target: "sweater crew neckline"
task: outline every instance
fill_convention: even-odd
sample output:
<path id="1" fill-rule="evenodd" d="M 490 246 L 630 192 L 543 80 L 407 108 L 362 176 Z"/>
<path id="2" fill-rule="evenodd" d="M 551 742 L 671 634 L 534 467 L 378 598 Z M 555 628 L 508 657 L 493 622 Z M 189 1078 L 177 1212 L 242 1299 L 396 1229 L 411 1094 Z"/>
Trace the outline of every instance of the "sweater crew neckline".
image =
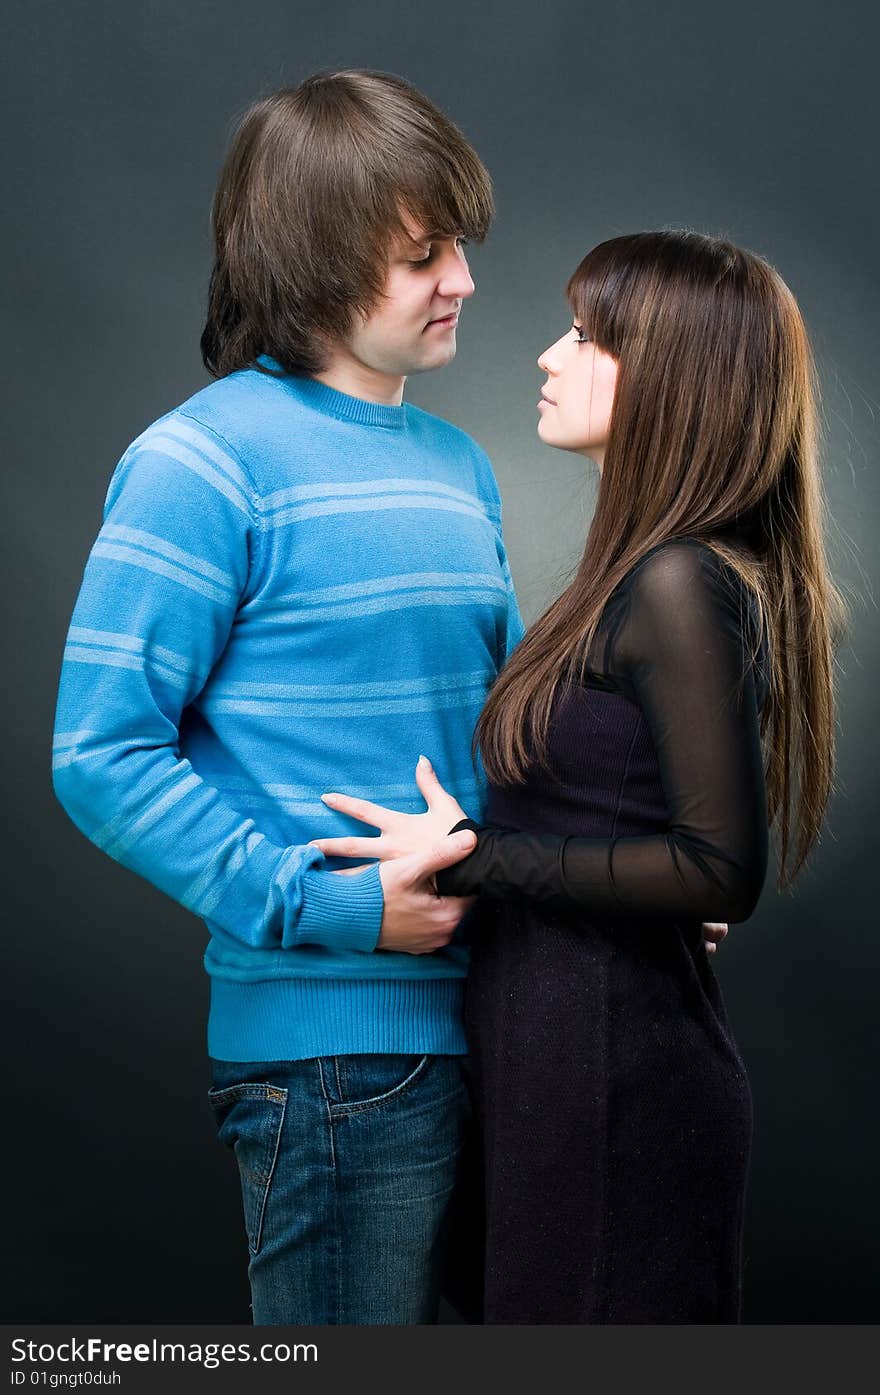
<path id="1" fill-rule="evenodd" d="M 260 354 L 257 361 L 269 370 L 283 385 L 316 410 L 336 418 L 364 425 L 382 427 L 388 429 L 402 429 L 406 423 L 406 404 L 391 405 L 372 402 L 337 390 L 312 377 L 287 374 L 277 360 L 267 354 Z"/>

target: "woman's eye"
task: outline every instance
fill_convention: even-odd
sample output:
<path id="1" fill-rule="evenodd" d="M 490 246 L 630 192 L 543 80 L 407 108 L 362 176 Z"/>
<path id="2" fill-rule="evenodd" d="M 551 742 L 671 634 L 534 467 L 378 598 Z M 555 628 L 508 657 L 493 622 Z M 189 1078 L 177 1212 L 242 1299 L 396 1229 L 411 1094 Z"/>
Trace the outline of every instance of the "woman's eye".
<path id="1" fill-rule="evenodd" d="M 584 333 L 582 327 L 573 324 L 572 328 L 576 335 L 578 336 L 576 342 L 581 343 L 588 343 L 592 342 L 589 336 Z"/>

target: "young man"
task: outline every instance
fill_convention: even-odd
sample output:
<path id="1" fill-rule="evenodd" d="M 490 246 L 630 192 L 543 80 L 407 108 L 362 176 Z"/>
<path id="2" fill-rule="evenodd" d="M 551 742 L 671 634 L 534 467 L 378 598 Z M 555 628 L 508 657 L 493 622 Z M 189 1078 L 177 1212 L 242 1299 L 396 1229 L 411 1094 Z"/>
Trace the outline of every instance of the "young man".
<path id="1" fill-rule="evenodd" d="M 474 835 L 450 837 L 430 855 L 344 873 L 331 868 L 309 840 L 357 829 L 319 799 L 328 789 L 419 809 L 412 776 L 419 752 L 429 754 L 445 786 L 469 809 L 479 810 L 482 790 L 469 756 L 472 731 L 489 685 L 522 632 L 501 537 L 499 495 L 486 454 L 461 431 L 401 401 L 405 377 L 452 360 L 459 312 L 472 291 L 463 238 L 484 239 L 493 213 L 489 176 L 462 134 L 424 97 L 398 78 L 355 71 L 317 75 L 252 106 L 237 129 L 218 187 L 214 221 L 216 253 L 202 353 L 215 382 L 148 427 L 127 449 L 111 480 L 102 528 L 88 560 L 65 651 L 55 735 L 55 791 L 76 824 L 95 843 L 205 919 L 209 929 L 211 1105 L 240 1168 L 255 1323 L 417 1323 L 435 1320 L 442 1231 L 468 1116 L 461 1006 L 467 951 L 454 932 L 466 905 L 436 896 L 431 874 L 467 854 Z"/>

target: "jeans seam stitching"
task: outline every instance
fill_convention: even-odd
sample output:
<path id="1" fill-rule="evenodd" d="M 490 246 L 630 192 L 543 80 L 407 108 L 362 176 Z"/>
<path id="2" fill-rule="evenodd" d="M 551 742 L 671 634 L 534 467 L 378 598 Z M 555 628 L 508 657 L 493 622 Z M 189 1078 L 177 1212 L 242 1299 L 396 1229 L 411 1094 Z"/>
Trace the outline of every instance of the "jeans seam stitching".
<path id="1" fill-rule="evenodd" d="M 275 1146 L 272 1156 L 262 1197 L 256 1226 L 254 1255 L 258 1254 L 262 1245 L 262 1237 L 269 1192 L 273 1181 L 281 1144 L 288 1094 L 287 1089 L 279 1090 L 275 1087 L 271 1088 L 284 1098 L 278 1099 L 274 1093 L 270 1096 L 267 1092 L 266 1099 L 275 1104 L 280 1103 L 280 1115 L 276 1131 Z"/>
<path id="2" fill-rule="evenodd" d="M 337 1180 L 337 1163 L 334 1133 L 334 1123 L 331 1102 L 327 1092 L 321 1059 L 317 1057 L 316 1063 L 319 1080 L 327 1114 L 327 1124 L 334 1221 L 333 1246 L 334 1265 L 336 1272 L 336 1305 L 333 1324 L 338 1326 L 342 1309 L 342 1267 L 340 1261 L 340 1246 L 341 1242 L 339 1220 L 339 1202 Z"/>
<path id="3" fill-rule="evenodd" d="M 316 1066 L 321 1090 L 328 1116 L 330 1156 L 331 1167 L 335 1172 L 336 1161 L 333 1130 L 332 1126 L 333 1122 L 332 1107 L 327 1091 L 324 1078 L 322 1063 L 320 1058 L 316 1058 Z"/>

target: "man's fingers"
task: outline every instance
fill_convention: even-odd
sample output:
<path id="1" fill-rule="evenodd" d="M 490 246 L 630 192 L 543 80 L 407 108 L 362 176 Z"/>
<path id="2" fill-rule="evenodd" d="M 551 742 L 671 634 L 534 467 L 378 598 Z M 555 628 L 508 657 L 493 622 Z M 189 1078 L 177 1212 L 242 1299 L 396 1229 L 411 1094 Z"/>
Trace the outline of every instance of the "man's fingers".
<path id="1" fill-rule="evenodd" d="M 326 793 L 321 795 L 321 800 L 331 808 L 384 831 L 394 816 L 394 812 L 374 803 L 353 797 L 335 793 Z"/>

